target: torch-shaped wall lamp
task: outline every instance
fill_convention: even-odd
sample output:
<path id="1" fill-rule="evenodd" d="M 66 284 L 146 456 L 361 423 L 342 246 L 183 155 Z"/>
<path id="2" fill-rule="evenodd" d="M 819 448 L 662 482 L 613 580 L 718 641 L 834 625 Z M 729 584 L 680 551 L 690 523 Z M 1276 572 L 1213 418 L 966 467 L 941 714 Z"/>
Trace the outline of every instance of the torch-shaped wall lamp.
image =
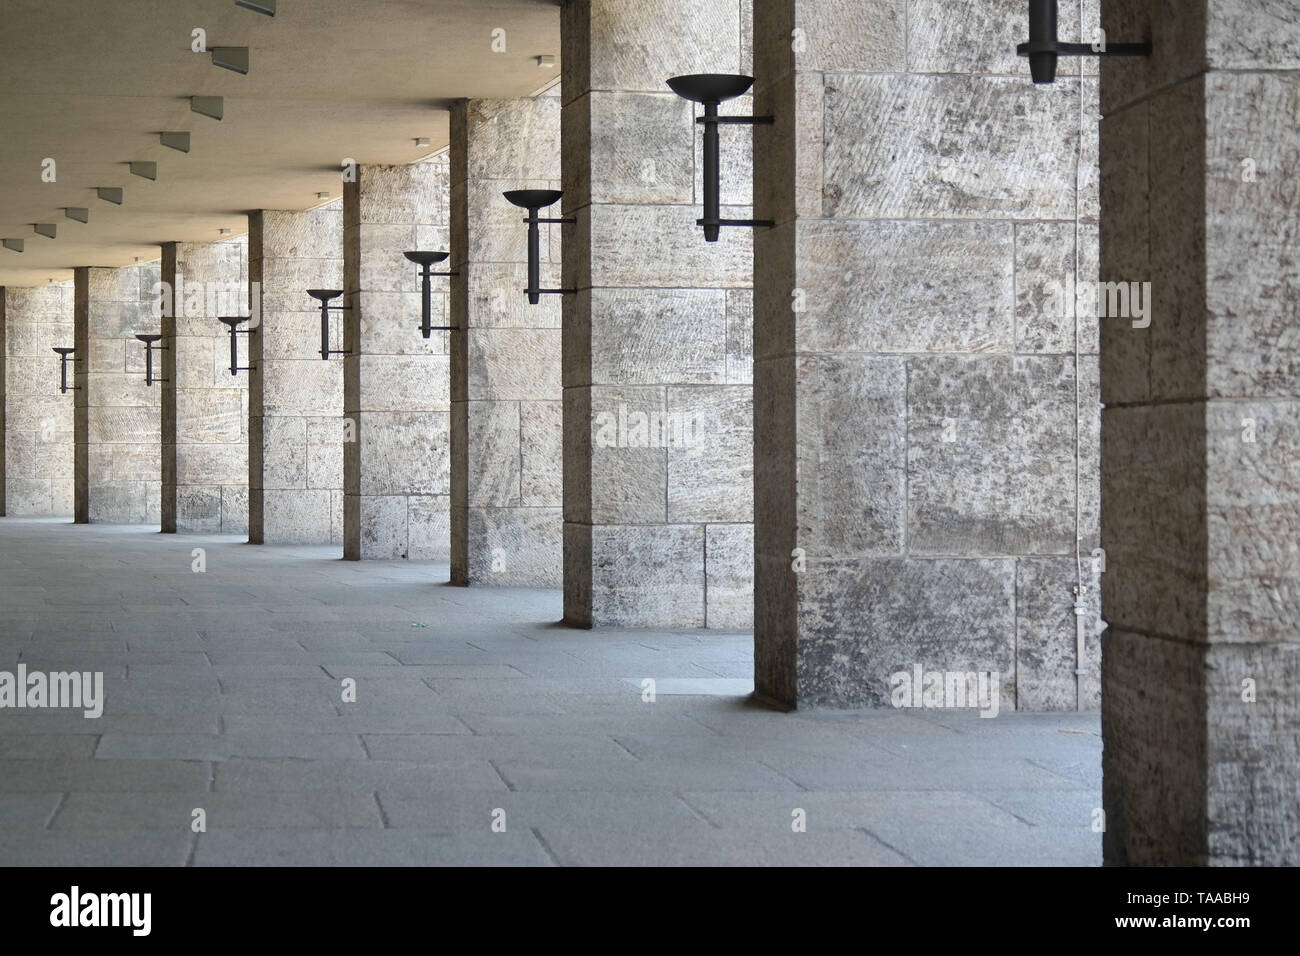
<path id="1" fill-rule="evenodd" d="M 71 355 L 75 353 L 75 348 L 71 347 L 54 347 L 53 351 L 60 355 L 61 363 L 61 377 L 60 390 L 61 394 L 65 394 L 70 388 L 74 390 L 80 387 L 67 385 L 67 364 Z"/>
<path id="2" fill-rule="evenodd" d="M 775 225 L 771 220 L 744 220 L 722 219 L 720 208 L 720 141 L 718 128 L 720 124 L 739 125 L 773 124 L 773 116 L 718 116 L 718 109 L 721 102 L 739 97 L 749 90 L 754 81 L 752 77 L 741 75 L 713 74 L 681 75 L 668 79 L 667 83 L 673 91 L 685 99 L 703 104 L 705 114 L 695 120 L 704 126 L 703 165 L 703 216 L 696 224 L 703 227 L 706 241 L 717 242 L 721 226 L 754 227 Z"/>
<path id="3" fill-rule="evenodd" d="M 531 305 L 539 304 L 541 294 L 564 294 L 576 291 L 563 289 L 540 289 L 540 224 L 576 223 L 576 218 L 539 218 L 539 210 L 554 204 L 562 197 L 562 191 L 542 189 L 523 189 L 503 192 L 504 197 L 513 204 L 529 211 L 529 216 L 525 221 L 528 225 L 528 286 L 525 290 Z"/>
<path id="4" fill-rule="evenodd" d="M 331 355 L 340 354 L 338 355 L 349 354 L 344 350 L 330 350 L 329 345 L 329 311 L 346 311 L 350 307 L 342 306 L 329 306 L 330 300 L 337 298 L 343 294 L 343 290 L 308 289 L 307 291 L 310 296 L 320 302 L 321 318 L 321 340 L 320 355 L 323 360 L 328 360 Z"/>
<path id="5" fill-rule="evenodd" d="M 152 352 L 154 348 L 165 350 L 166 346 L 156 345 L 162 338 L 162 334 L 137 334 L 136 338 L 145 345 L 146 353 L 146 386 L 150 387 L 156 382 L 166 382 L 166 379 L 155 378 L 153 374 Z"/>
<path id="6" fill-rule="evenodd" d="M 447 277 L 459 275 L 455 272 L 435 273 L 431 271 L 433 265 L 446 260 L 450 254 L 444 251 L 408 251 L 403 254 L 408 260 L 421 266 L 420 276 L 422 280 L 422 319 L 419 328 L 423 338 L 428 339 L 434 330 L 451 331 L 454 327 L 432 327 L 431 322 L 431 277 Z"/>
<path id="7" fill-rule="evenodd" d="M 1150 43 L 1125 43 L 1107 44 L 1103 36 L 1094 44 L 1070 43 L 1058 42 L 1057 0 L 1029 0 L 1028 8 L 1029 26 L 1029 41 L 1016 46 L 1018 55 L 1029 58 L 1033 82 L 1037 84 L 1050 84 L 1056 79 L 1058 56 L 1150 56 L 1152 48 Z"/>
<path id="8" fill-rule="evenodd" d="M 238 366 L 238 355 L 237 336 L 241 334 L 250 335 L 255 333 L 255 329 L 239 329 L 238 326 L 243 322 L 248 321 L 248 317 L 232 316 L 230 317 L 219 317 L 219 321 L 228 327 L 230 352 L 230 363 L 229 370 L 233 377 L 240 371 L 251 370 L 251 365 L 246 367 Z"/>

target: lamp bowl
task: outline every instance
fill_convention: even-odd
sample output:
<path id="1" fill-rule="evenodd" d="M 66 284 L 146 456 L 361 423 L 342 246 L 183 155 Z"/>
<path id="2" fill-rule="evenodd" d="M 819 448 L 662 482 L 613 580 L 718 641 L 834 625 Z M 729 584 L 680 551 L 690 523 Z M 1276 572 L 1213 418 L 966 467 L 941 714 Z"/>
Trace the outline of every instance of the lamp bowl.
<path id="1" fill-rule="evenodd" d="M 449 252 L 441 251 L 408 251 L 403 254 L 409 261 L 423 266 L 430 265 L 441 262 L 449 258 Z"/>
<path id="2" fill-rule="evenodd" d="M 504 197 L 514 205 L 530 210 L 543 208 L 552 205 L 562 197 L 562 192 L 558 190 L 536 189 L 522 189 L 503 192 Z"/>
<path id="3" fill-rule="evenodd" d="M 718 103 L 741 96 L 751 88 L 754 81 L 752 77 L 744 75 L 718 74 L 694 74 L 674 77 L 667 80 L 669 87 L 680 96 L 686 99 L 702 103 Z"/>
<path id="4" fill-rule="evenodd" d="M 325 303 L 342 295 L 344 290 L 318 289 L 308 289 L 307 292 L 311 297 Z"/>

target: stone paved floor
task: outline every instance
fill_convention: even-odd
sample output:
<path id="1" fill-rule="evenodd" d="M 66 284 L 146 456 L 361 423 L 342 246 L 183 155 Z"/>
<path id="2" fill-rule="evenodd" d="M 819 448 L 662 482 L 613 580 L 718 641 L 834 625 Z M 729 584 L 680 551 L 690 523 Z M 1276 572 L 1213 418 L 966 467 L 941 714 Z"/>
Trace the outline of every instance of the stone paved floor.
<path id="1" fill-rule="evenodd" d="M 334 548 L 257 548 L 229 538 L 159 535 L 152 530 L 0 518 L 0 671 L 99 670 L 105 674 L 105 714 L 96 721 L 68 711 L 0 710 L 0 863 L 89 865 L 424 864 L 634 864 L 1096 865 L 1101 841 L 1089 825 L 1101 798 L 1098 715 L 1002 715 L 990 721 L 965 712 L 777 713 L 746 703 L 752 676 L 751 636 L 743 633 L 582 632 L 555 626 L 562 606 L 557 592 L 452 588 L 444 566 L 401 562 L 343 563 Z M 642 702 L 641 680 L 656 679 L 657 702 Z M 343 703 L 341 681 L 356 680 L 357 702 Z M 190 832 L 194 809 L 206 811 L 207 832 Z M 206 572 L 193 573 L 191 551 L 206 549 Z M 794 809 L 806 811 L 807 832 L 791 832 Z M 496 810 L 504 810 L 506 833 L 491 829 Z"/>

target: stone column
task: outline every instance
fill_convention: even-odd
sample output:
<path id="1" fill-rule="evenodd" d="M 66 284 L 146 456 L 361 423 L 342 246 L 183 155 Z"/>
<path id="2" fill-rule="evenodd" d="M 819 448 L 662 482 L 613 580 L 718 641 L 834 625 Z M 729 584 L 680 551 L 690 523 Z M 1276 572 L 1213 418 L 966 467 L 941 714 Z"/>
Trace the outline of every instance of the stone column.
<path id="1" fill-rule="evenodd" d="M 75 397 L 77 442 L 76 521 L 84 523 L 156 523 L 160 516 L 159 407 L 165 385 L 146 386 L 144 350 L 135 335 L 158 332 L 161 320 L 155 313 L 155 289 L 160 273 L 158 262 L 123 268 L 80 268 L 75 273 L 76 353 L 79 390 Z M 163 378 L 161 354 L 155 356 L 155 373 Z"/>
<path id="2" fill-rule="evenodd" d="M 307 295 L 307 288 L 342 288 L 342 200 L 310 211 L 261 211 L 250 214 L 249 257 L 250 294 L 256 299 L 254 314 L 260 314 L 259 332 L 248 337 L 249 373 L 249 541 L 260 544 L 342 544 L 343 364 L 337 356 L 326 362 L 320 358 L 320 316 L 318 303 Z M 341 349 L 343 321 L 335 312 L 331 317 L 332 349 Z"/>
<path id="3" fill-rule="evenodd" d="M 752 391 L 749 355 L 753 237 L 750 229 L 727 228 L 718 243 L 706 243 L 696 220 L 701 216 L 702 192 L 696 173 L 700 136 L 691 104 L 669 91 L 665 80 L 676 74 L 746 70 L 742 0 L 659 0 L 635 4 L 614 0 L 575 0 L 562 10 L 564 215 L 578 218 L 563 234 L 564 286 L 579 290 L 564 300 L 564 619 L 575 626 L 744 627 L 752 621 Z M 724 137 L 724 217 L 751 218 L 747 131 L 730 126 Z M 739 113 L 749 107 L 743 100 L 728 106 Z"/>
<path id="4" fill-rule="evenodd" d="M 942 1 L 773 0 L 755 5 L 755 112 L 775 116 L 775 125 L 754 130 L 757 217 L 778 223 L 757 235 L 755 248 L 756 690 L 786 707 L 890 705 L 900 671 L 997 673 L 999 710 L 1096 707 L 1098 640 L 1092 550 L 1096 545 L 1096 323 L 1075 310 L 1076 275 L 1095 274 L 1095 80 L 1079 76 L 1079 60 L 1063 60 L 1056 85 L 1035 88 L 1014 47 L 1028 27 L 1022 1 L 956 5 Z M 1062 5 L 1062 38 L 1080 33 L 1077 5 Z M 1087 614 L 1072 613 L 1081 577 Z M 898 702 L 922 701 L 920 686 Z M 1075 656 L 1082 619 L 1084 655 Z"/>
<path id="5" fill-rule="evenodd" d="M 73 283 L 67 282 L 32 288 L 0 288 L 0 323 L 3 327 L 1 352 L 3 391 L 3 508 L 0 513 L 12 516 L 71 516 L 74 512 L 74 393 L 59 393 L 59 358 L 51 349 L 74 345 L 74 306 Z M 73 382 L 73 369 L 69 367 L 69 382 Z"/>
<path id="6" fill-rule="evenodd" d="M 421 296 L 417 267 L 403 256 L 404 251 L 447 249 L 448 169 L 445 155 L 431 161 L 402 167 L 358 166 L 355 182 L 344 183 L 344 305 L 344 373 L 345 417 L 355 422 L 356 441 L 344 445 L 344 557 L 351 560 L 374 559 L 448 560 L 449 551 L 449 384 L 447 332 L 434 333 L 427 341 L 420 334 Z M 446 314 L 446 292 L 435 286 L 436 314 Z"/>
<path id="7" fill-rule="evenodd" d="M 214 243 L 168 243 L 163 246 L 162 280 L 175 296 L 173 315 L 162 322 L 168 383 L 164 387 L 162 420 L 163 480 L 162 527 L 163 532 L 243 534 L 247 532 L 248 494 L 248 382 L 246 374 L 230 375 L 227 330 L 218 317 L 248 313 L 246 237 Z"/>
<path id="8" fill-rule="evenodd" d="M 561 297 L 549 294 L 533 307 L 522 292 L 528 283 L 525 213 L 502 198 L 503 190 L 560 187 L 559 94 L 554 91 L 535 99 L 458 101 L 451 110 L 451 261 L 459 275 L 451 280 L 450 326 L 464 331 L 452 333 L 451 496 L 452 583 L 555 587 L 562 585 Z M 561 226 L 544 228 L 544 288 L 558 288 Z"/>
<path id="9" fill-rule="evenodd" d="M 1300 363 L 1300 273 L 1296 255 L 1300 190 L 1300 21 L 1281 5 L 1199 0 L 1175 15 L 1155 0 L 1108 0 L 1104 25 L 1112 40 L 1152 39 L 1150 61 L 1105 63 L 1102 74 L 1102 278 L 1113 283 L 1151 283 L 1149 325 L 1108 318 L 1102 325 L 1103 448 L 1102 475 L 1105 634 L 1102 705 L 1105 862 L 1111 865 L 1294 865 L 1300 862 L 1300 798 L 1295 769 L 1300 760 Z"/>

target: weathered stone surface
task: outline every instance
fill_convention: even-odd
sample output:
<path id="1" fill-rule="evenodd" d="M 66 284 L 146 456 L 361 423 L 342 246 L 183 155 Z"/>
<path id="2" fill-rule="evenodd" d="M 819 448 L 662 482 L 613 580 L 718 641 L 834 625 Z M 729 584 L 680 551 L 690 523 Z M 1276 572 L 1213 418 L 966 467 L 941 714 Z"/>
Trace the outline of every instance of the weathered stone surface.
<path id="1" fill-rule="evenodd" d="M 668 424 L 667 457 L 667 520 L 671 523 L 729 521 L 744 522 L 753 520 L 753 393 L 749 386 L 671 386 L 666 389 L 665 411 Z"/>
<path id="2" fill-rule="evenodd" d="M 862 75 L 849 73 L 827 78 L 825 100 L 825 209 L 833 218 L 989 218 L 1062 219 L 1074 217 L 1075 164 L 1079 139 L 1077 82 L 1061 79 L 1051 86 L 1036 86 L 1019 77 L 999 77 Z M 870 147 L 862 143 L 862 130 L 873 130 Z"/>
<path id="3" fill-rule="evenodd" d="M 746 629 L 752 627 L 754 616 L 754 551 L 753 524 L 748 522 L 740 524 L 709 524 L 705 526 L 706 612 L 706 627 L 724 629 Z"/>
<path id="4" fill-rule="evenodd" d="M 1073 608 L 1079 572 L 1075 557 L 1022 557 L 1016 560 L 1016 709 L 1038 712 L 1049 711 L 1095 710 L 1100 704 L 1100 655 L 1101 633 L 1099 575 L 1089 554 L 1082 563 L 1087 613 L 1080 619 Z M 1085 631 L 1084 656 L 1080 661 L 1077 652 L 1077 626 L 1082 619 Z M 1084 672 L 1081 686 L 1075 672 L 1080 667 Z"/>
<path id="5" fill-rule="evenodd" d="M 908 541 L 911 552 L 948 555 L 1065 553 L 1073 550 L 1075 413 L 1072 359 L 1028 357 L 913 358 L 909 360 L 908 491 Z"/>
<path id="6" fill-rule="evenodd" d="M 561 506 L 563 501 L 562 468 L 562 401 L 529 401 L 520 403 L 520 457 L 521 461 L 520 500 L 523 506 L 532 508 Z"/>
<path id="7" fill-rule="evenodd" d="M 727 376 L 727 289 L 596 289 L 591 292 L 592 325 L 590 335 L 592 384 L 658 384 L 669 383 L 724 384 Z"/>
<path id="8" fill-rule="evenodd" d="M 1016 54 L 1016 46 L 1027 39 L 1026 4 L 1021 0 L 990 0 L 962 11 L 962 16 L 954 16 L 952 8 L 941 0 L 913 0 L 907 7 L 907 69 L 913 73 L 1015 74 L 1025 83 L 1029 78 L 1028 61 Z M 1080 31 L 1078 3 L 1058 4 L 1058 35 L 1063 42 L 1095 42 L 1095 34 L 1082 35 Z M 1058 64 L 1058 76 L 1078 75 L 1081 58 L 1061 57 Z"/>
<path id="9" fill-rule="evenodd" d="M 703 627 L 705 622 L 704 569 L 704 527 L 699 525 L 607 526 L 597 525 L 590 530 L 593 538 L 592 607 L 597 610 L 592 622 L 595 627 L 614 625 L 625 627 Z"/>

